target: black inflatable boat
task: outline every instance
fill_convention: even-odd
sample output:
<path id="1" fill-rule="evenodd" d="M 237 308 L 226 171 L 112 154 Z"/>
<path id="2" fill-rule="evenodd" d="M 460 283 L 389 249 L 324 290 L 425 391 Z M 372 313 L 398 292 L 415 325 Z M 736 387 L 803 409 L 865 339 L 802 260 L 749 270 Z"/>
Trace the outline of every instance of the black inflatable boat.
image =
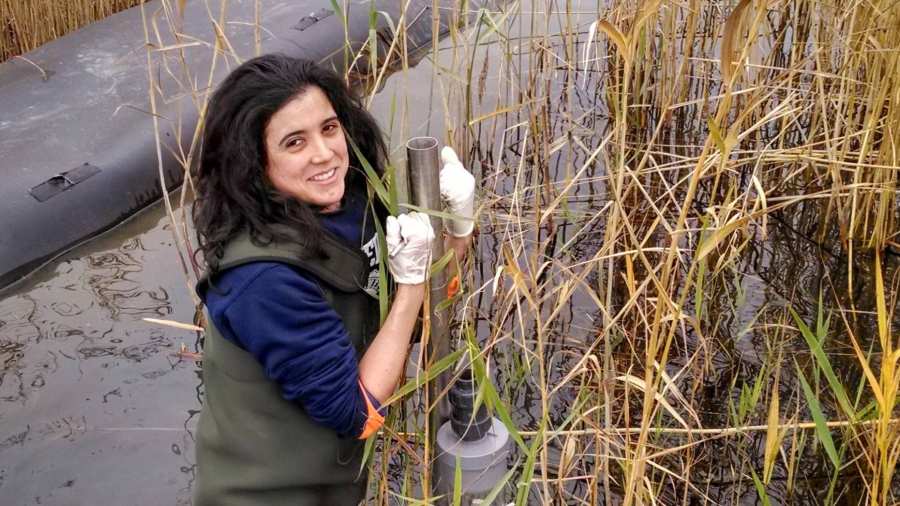
<path id="1" fill-rule="evenodd" d="M 173 189 L 182 183 L 183 165 L 178 161 L 179 145 L 190 146 L 203 93 L 218 82 L 241 59 L 253 57 L 258 42 L 262 52 L 278 52 L 315 59 L 343 71 L 347 45 L 358 49 L 370 38 L 370 19 L 377 19 L 376 32 L 384 45 L 390 40 L 406 0 L 351 0 L 345 12 L 335 10 L 331 0 L 230 0 L 225 3 L 225 23 L 220 25 L 227 41 L 213 67 L 215 37 L 213 20 L 220 21 L 219 2 L 187 0 L 184 13 L 171 12 L 158 0 L 131 9 L 119 13 L 49 43 L 29 53 L 0 64 L 0 252 L 0 290 L 74 246 L 110 228 L 161 197 L 160 171 L 148 90 L 149 80 L 143 18 L 150 30 L 156 64 L 152 67 L 161 92 L 157 102 L 163 172 L 167 188 Z M 433 0 L 411 0 L 406 7 L 405 18 L 409 50 L 429 47 L 432 41 Z M 439 8 L 439 35 L 447 31 L 453 10 Z M 453 1 L 438 1 L 437 5 L 453 5 Z"/>

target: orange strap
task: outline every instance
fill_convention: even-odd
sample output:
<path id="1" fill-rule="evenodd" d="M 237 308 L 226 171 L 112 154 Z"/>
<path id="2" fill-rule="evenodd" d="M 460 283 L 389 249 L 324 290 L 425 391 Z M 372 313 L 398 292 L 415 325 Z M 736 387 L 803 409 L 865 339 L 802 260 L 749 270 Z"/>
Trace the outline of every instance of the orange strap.
<path id="1" fill-rule="evenodd" d="M 457 294 L 460 288 L 460 280 L 458 275 L 452 278 L 448 284 L 447 289 L 447 298 L 451 298 Z"/>
<path id="2" fill-rule="evenodd" d="M 370 400 L 369 395 L 360 380 L 358 383 L 367 407 L 367 417 L 362 434 L 357 438 L 361 440 L 367 439 L 376 433 L 380 427 L 382 427 L 384 423 L 384 417 L 379 413 Z"/>

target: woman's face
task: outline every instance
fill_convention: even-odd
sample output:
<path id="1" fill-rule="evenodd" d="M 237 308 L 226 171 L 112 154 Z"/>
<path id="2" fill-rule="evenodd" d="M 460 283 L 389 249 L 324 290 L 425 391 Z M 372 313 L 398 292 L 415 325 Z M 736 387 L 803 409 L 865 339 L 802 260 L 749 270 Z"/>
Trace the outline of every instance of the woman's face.
<path id="1" fill-rule="evenodd" d="M 273 186 L 281 192 L 305 203 L 322 207 L 324 212 L 338 210 L 345 190 L 344 181 L 349 165 L 347 145 L 342 127 L 329 100 L 322 90 L 315 86 L 310 86 L 302 93 L 288 102 L 271 117 L 264 133 L 267 162 L 266 173 Z"/>

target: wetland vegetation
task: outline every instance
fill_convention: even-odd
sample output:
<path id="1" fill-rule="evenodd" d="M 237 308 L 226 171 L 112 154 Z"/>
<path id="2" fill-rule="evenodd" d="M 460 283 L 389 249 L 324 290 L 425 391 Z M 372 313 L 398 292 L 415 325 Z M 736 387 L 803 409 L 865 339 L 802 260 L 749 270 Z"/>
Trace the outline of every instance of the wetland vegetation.
<path id="1" fill-rule="evenodd" d="M 514 434 L 518 449 L 508 483 L 517 504 L 893 504 L 900 500 L 896 466 L 900 451 L 897 294 L 900 283 L 897 186 L 900 157 L 900 5 L 894 2 L 741 2 L 511 2 L 462 21 L 447 45 L 430 54 L 439 84 L 446 140 L 462 148 L 480 181 L 480 238 L 465 290 L 456 303 L 455 349 L 465 350 L 481 383 L 481 396 Z M 413 408 L 398 406 L 375 458 L 376 498 L 408 495 L 420 463 L 433 457 L 422 443 L 423 428 L 411 435 L 404 429 L 402 411 L 434 405 L 423 399 Z"/>

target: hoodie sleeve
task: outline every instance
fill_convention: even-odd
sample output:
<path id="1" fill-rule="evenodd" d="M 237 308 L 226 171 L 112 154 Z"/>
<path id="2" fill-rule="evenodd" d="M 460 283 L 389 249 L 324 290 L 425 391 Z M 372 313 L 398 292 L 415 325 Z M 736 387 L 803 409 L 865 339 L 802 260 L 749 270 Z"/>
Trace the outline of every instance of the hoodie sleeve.
<path id="1" fill-rule="evenodd" d="M 271 263 L 262 268 L 258 264 L 250 275 L 235 283 L 220 307 L 209 308 L 212 319 L 225 337 L 251 354 L 263 366 L 266 376 L 280 386 L 284 398 L 299 403 L 311 419 L 334 430 L 343 437 L 367 437 L 375 433 L 383 422 L 379 404 L 360 382 L 355 351 L 340 317 L 327 301 L 314 278 L 284 264 Z"/>

